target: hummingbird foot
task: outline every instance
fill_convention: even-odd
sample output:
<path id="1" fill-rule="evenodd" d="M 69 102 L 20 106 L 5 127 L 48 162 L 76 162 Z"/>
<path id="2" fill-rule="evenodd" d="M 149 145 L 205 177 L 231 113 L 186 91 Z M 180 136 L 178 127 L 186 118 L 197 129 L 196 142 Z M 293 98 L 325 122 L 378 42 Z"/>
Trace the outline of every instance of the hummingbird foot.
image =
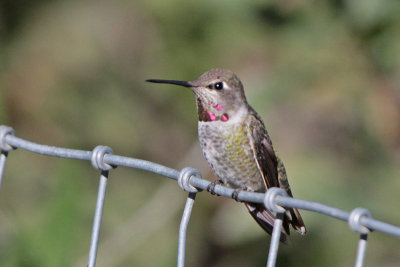
<path id="1" fill-rule="evenodd" d="M 216 194 L 214 190 L 215 190 L 215 186 L 218 185 L 220 185 L 224 183 L 220 180 L 216 180 L 212 182 L 207 186 L 206 191 L 212 193 L 210 194 L 219 196 L 220 195 Z"/>
<path id="2" fill-rule="evenodd" d="M 245 188 L 240 188 L 234 189 L 234 191 L 232 193 L 231 197 L 238 202 L 244 202 L 238 199 L 238 194 L 239 196 L 240 191 L 244 190 L 245 192 L 247 189 L 247 187 L 243 187 Z"/>

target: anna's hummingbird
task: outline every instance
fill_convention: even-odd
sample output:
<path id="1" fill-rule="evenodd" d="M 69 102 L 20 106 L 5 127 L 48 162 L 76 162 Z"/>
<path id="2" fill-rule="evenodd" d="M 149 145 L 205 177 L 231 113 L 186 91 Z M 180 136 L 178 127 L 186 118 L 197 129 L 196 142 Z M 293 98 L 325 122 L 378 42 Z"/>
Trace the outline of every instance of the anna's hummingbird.
<path id="1" fill-rule="evenodd" d="M 196 95 L 198 115 L 198 132 L 200 144 L 205 157 L 214 172 L 223 184 L 235 189 L 256 192 L 264 192 L 271 187 L 279 187 L 285 189 L 288 195 L 292 197 L 291 189 L 288 182 L 284 165 L 277 155 L 261 118 L 247 102 L 242 84 L 239 78 L 231 71 L 222 69 L 214 69 L 205 73 L 193 81 L 186 81 L 151 79 L 147 80 L 148 82 L 180 85 L 191 89 Z M 251 215 L 265 231 L 271 234 L 274 222 L 274 215 L 261 204 L 245 203 Z M 286 211 L 284 218 L 281 240 L 286 241 L 286 234 L 289 235 L 289 223 L 297 231 L 302 234 L 306 234 L 306 228 L 298 210 L 293 208 Z"/>

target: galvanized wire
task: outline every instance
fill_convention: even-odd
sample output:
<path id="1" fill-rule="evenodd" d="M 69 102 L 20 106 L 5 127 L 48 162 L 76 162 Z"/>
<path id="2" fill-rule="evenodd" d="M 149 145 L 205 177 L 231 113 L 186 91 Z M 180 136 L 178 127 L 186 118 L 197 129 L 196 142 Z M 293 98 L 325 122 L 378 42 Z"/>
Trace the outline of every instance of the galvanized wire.
<path id="1" fill-rule="evenodd" d="M 187 229 L 190 218 L 191 212 L 192 211 L 196 195 L 196 193 L 189 193 L 182 217 L 182 219 L 180 225 L 179 233 L 178 250 L 177 267 L 184 267 L 185 265 L 185 255 L 186 241 Z"/>
<path id="2" fill-rule="evenodd" d="M 270 246 L 267 263 L 266 267 L 274 267 L 276 263 L 279 245 L 281 232 L 282 230 L 283 219 L 284 213 L 278 213 L 274 221 L 274 223 L 273 230 L 271 238 Z"/>
<path id="3" fill-rule="evenodd" d="M 0 187 L 8 154 L 12 150 L 17 148 L 38 154 L 55 157 L 91 161 L 93 166 L 101 171 L 99 188 L 93 226 L 88 266 L 95 266 L 102 214 L 106 188 L 108 173 L 113 167 L 122 166 L 149 171 L 178 181 L 183 190 L 188 191 L 189 195 L 182 219 L 179 235 L 178 266 L 184 266 L 184 256 L 187 227 L 194 201 L 196 192 L 207 189 L 211 181 L 203 180 L 197 170 L 191 168 L 192 175 L 186 175 L 186 180 L 182 180 L 183 175 L 186 168 L 180 171 L 148 161 L 123 156 L 113 155 L 110 147 L 98 146 L 92 151 L 79 150 L 38 144 L 16 137 L 12 128 L 7 126 L 0 126 Z M 367 234 L 373 230 L 400 238 L 400 227 L 384 222 L 372 218 L 367 210 L 358 208 L 349 212 L 317 202 L 291 198 L 271 188 L 265 194 L 241 191 L 237 195 L 236 199 L 245 202 L 264 203 L 266 207 L 277 213 L 272 236 L 267 266 L 275 266 L 279 243 L 282 221 L 280 217 L 283 213 L 280 207 L 308 210 L 348 222 L 352 230 L 360 232 L 360 239 L 357 253 L 356 266 L 363 266 L 367 242 Z M 219 195 L 231 198 L 234 190 L 220 185 L 215 185 L 214 192 Z"/>
<path id="4" fill-rule="evenodd" d="M 0 156 L 0 187 L 1 189 L 2 179 L 4 171 L 7 158 L 7 156 L 8 152 L 4 151 L 1 151 Z"/>
<path id="5" fill-rule="evenodd" d="M 363 266 L 366 252 L 367 244 L 367 234 L 361 234 L 358 246 L 356 260 L 355 267 L 361 267 Z"/>
<path id="6" fill-rule="evenodd" d="M 197 191 L 199 190 L 190 185 L 190 179 L 197 176 L 197 177 L 201 178 L 201 173 L 196 169 L 188 167 L 182 169 L 178 178 L 178 184 L 182 190 L 189 192 L 188 196 L 182 217 L 179 232 L 178 250 L 177 267 L 184 267 L 185 263 L 185 259 L 186 237 L 187 229 L 194 203 Z"/>
<path id="7" fill-rule="evenodd" d="M 96 263 L 97 253 L 100 233 L 100 229 L 101 223 L 104 204 L 106 189 L 108 177 L 108 171 L 102 171 L 99 184 L 97 200 L 96 205 L 94 218 L 92 230 L 92 234 L 89 252 L 88 267 L 94 267 Z"/>

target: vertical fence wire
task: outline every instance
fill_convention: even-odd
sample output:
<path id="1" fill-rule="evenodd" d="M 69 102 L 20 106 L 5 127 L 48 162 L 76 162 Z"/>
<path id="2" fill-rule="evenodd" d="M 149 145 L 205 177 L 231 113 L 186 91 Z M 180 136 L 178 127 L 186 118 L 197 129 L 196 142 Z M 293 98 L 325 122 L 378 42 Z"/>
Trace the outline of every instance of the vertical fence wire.
<path id="1" fill-rule="evenodd" d="M 94 267 L 96 264 L 96 258 L 97 254 L 101 223 L 105 197 L 107 183 L 109 171 L 102 171 L 100 177 L 96 206 L 95 210 L 94 219 L 92 230 L 92 234 L 88 262 L 88 267 Z"/>
<path id="2" fill-rule="evenodd" d="M 0 189 L 1 189 L 3 173 L 4 173 L 5 166 L 7 158 L 7 156 L 8 152 L 4 151 L 1 151 L 0 156 Z"/>
<path id="3" fill-rule="evenodd" d="M 180 225 L 179 234 L 178 246 L 177 267 L 183 267 L 185 264 L 185 257 L 186 243 L 187 229 L 194 203 L 196 194 L 199 190 L 190 184 L 190 178 L 195 177 L 202 178 L 201 173 L 196 169 L 190 167 L 186 167 L 181 170 L 177 179 L 178 184 L 181 189 L 189 193 L 185 206 Z"/>
<path id="4" fill-rule="evenodd" d="M 277 256 L 279 245 L 284 215 L 286 209 L 276 203 L 278 197 L 286 197 L 287 195 L 286 191 L 280 188 L 269 188 L 265 194 L 264 203 L 265 207 L 271 211 L 276 213 L 274 222 L 272 235 L 271 237 L 269 253 L 267 263 L 267 267 L 274 267 L 276 263 Z"/>
<path id="5" fill-rule="evenodd" d="M 97 169 L 101 170 L 98 192 L 95 211 L 92 232 L 89 254 L 88 263 L 88 267 L 94 267 L 96 263 L 97 252 L 98 248 L 100 229 L 105 198 L 106 188 L 108 179 L 109 171 L 114 167 L 104 162 L 105 155 L 110 155 L 113 153 L 111 148 L 106 146 L 99 145 L 94 148 L 91 154 L 91 158 L 90 159 L 93 167 Z"/>
<path id="6" fill-rule="evenodd" d="M 272 234 L 270 244 L 269 255 L 268 253 L 267 267 L 275 267 L 278 251 L 280 239 L 281 232 L 282 228 L 283 220 L 284 213 L 277 213 L 277 215 L 274 221 L 273 231 Z"/>
<path id="7" fill-rule="evenodd" d="M 367 244 L 367 236 L 370 231 L 370 229 L 369 229 L 362 224 L 361 221 L 364 218 L 370 218 L 372 217 L 370 211 L 366 209 L 362 208 L 355 208 L 350 214 L 348 221 L 349 226 L 352 230 L 357 232 L 360 233 L 360 237 L 358 245 L 356 260 L 355 265 L 357 267 L 363 267 L 366 252 Z"/>
<path id="8" fill-rule="evenodd" d="M 186 243 L 187 229 L 194 203 L 196 195 L 196 193 L 189 193 L 188 196 L 185 206 L 180 225 L 179 234 L 178 248 L 177 267 L 184 267 L 185 265 L 185 257 Z"/>
<path id="9" fill-rule="evenodd" d="M 355 266 L 356 267 L 363 267 L 366 253 L 367 243 L 367 234 L 361 234 L 358 246 L 356 259 Z"/>
<path id="10" fill-rule="evenodd" d="M 6 138 L 8 136 L 14 136 L 15 134 L 13 128 L 4 125 L 0 125 L 0 189 L 2 184 L 2 179 L 4 171 L 8 153 L 8 151 L 15 149 L 11 145 L 7 143 Z"/>

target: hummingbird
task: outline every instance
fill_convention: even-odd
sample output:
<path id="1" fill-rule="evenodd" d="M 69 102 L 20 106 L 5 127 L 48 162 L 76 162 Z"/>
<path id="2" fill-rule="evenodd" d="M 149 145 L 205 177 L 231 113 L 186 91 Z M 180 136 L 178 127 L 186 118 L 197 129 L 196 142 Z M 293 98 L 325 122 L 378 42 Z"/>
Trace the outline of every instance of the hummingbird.
<path id="1" fill-rule="evenodd" d="M 206 189 L 212 192 L 216 184 L 221 183 L 235 190 L 231 197 L 237 197 L 239 190 L 264 193 L 268 188 L 279 187 L 285 190 L 289 196 L 293 197 L 288 181 L 286 171 L 283 163 L 277 155 L 265 126 L 261 118 L 252 107 L 248 104 L 242 83 L 238 76 L 231 71 L 223 69 L 212 69 L 193 81 L 168 80 L 160 79 L 148 79 L 147 82 L 178 85 L 189 88 L 195 94 L 198 114 L 198 135 L 203 154 L 218 179 Z M 268 234 L 272 233 L 274 222 L 274 214 L 261 204 L 251 203 L 244 203 L 251 215 Z M 302 235 L 306 234 L 306 229 L 299 211 L 294 208 L 286 209 L 283 221 L 281 241 L 285 242 L 287 237 L 290 233 L 289 224 Z"/>

